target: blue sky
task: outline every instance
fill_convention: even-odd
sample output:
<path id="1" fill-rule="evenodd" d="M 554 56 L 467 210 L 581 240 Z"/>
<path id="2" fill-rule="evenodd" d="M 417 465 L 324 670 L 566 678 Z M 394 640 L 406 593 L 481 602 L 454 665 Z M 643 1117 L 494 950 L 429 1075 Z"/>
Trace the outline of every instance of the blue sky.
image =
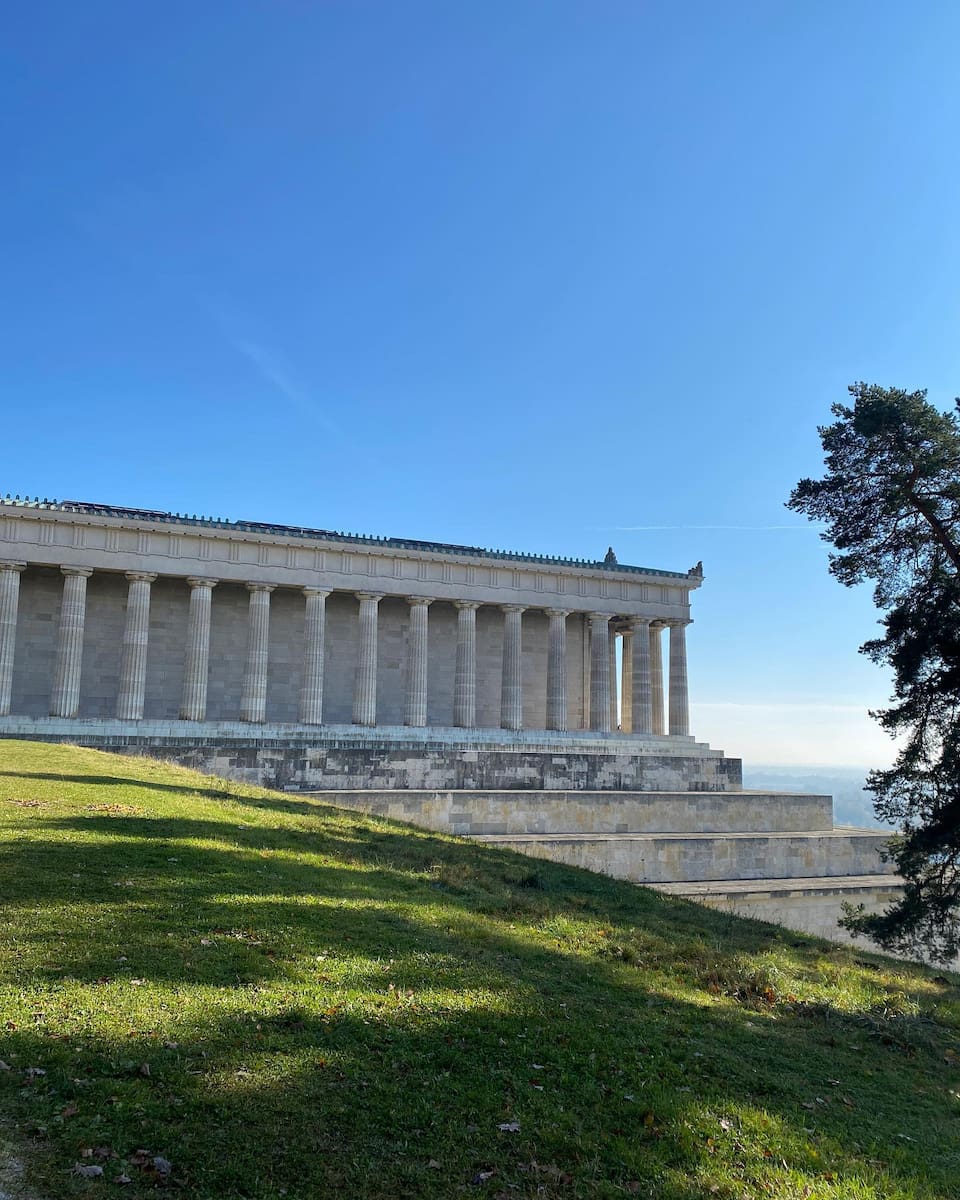
<path id="1" fill-rule="evenodd" d="M 885 701 L 887 679 L 855 650 L 875 629 L 869 592 L 847 592 L 826 575 L 826 546 L 782 505 L 796 479 L 821 469 L 816 427 L 854 379 L 921 388 L 945 406 L 959 389 L 960 161 L 958 154 L 960 7 L 946 3 L 504 3 L 89 2 L 9 6 L 0 42 L 3 130 L 0 490 L 582 556 L 615 548 L 622 561 L 683 570 L 702 558 L 708 580 L 696 597 L 689 641 L 694 733 L 731 752 L 762 762 L 877 764 L 890 752 L 864 711 Z"/>

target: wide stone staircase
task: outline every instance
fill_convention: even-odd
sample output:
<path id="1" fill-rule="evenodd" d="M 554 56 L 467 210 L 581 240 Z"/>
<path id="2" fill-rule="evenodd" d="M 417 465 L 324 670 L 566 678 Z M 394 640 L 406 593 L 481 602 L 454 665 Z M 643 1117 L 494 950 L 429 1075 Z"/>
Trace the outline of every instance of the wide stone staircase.
<path id="1" fill-rule="evenodd" d="M 833 824 L 831 796 L 743 790 L 718 791 L 463 789 L 335 790 L 309 792 L 325 802 L 409 822 L 425 828 L 462 835 L 531 856 L 594 870 L 724 909 L 844 941 L 836 923 L 844 900 L 875 910 L 888 905 L 899 891 L 899 880 L 879 853 L 890 834 Z"/>

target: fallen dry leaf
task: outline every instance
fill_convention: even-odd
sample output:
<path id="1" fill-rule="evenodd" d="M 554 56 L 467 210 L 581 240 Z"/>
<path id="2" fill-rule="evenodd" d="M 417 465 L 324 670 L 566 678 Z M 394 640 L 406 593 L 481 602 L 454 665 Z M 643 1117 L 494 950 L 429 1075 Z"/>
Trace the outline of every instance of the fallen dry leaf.
<path id="1" fill-rule="evenodd" d="M 502 1132 L 508 1132 L 512 1133 L 520 1131 L 520 1125 L 516 1122 L 507 1122 L 498 1124 L 497 1129 Z"/>
<path id="2" fill-rule="evenodd" d="M 73 1169 L 73 1174 L 83 1178 L 91 1179 L 102 1177 L 103 1173 L 103 1167 L 96 1165 L 85 1165 L 77 1162 Z"/>

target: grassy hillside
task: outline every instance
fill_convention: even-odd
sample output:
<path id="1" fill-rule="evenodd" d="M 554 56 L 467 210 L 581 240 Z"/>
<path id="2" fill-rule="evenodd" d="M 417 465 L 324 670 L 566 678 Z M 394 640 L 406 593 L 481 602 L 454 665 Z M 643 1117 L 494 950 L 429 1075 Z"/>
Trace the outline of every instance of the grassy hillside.
<path id="1" fill-rule="evenodd" d="M 659 897 L 641 888 L 155 763 L 85 750 L 0 741 L 0 1195 L 39 1197 L 178 1194 L 194 1197 L 662 1197 L 957 1198 L 960 1194 L 960 991 L 958 981 Z"/>

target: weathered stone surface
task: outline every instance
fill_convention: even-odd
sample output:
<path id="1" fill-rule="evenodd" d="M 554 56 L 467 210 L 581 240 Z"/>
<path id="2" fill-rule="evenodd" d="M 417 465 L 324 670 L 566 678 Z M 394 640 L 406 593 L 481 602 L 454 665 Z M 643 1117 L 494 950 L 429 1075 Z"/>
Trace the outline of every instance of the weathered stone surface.
<path id="1" fill-rule="evenodd" d="M 502 790 L 478 788 L 471 790 L 329 790 L 308 793 L 316 800 L 405 821 L 434 830 L 461 835 L 496 834 L 609 834 L 636 833 L 827 832 L 833 830 L 831 797 L 773 792 L 580 791 Z"/>
<path id="2" fill-rule="evenodd" d="M 880 859 L 880 849 L 889 839 L 889 833 L 837 829 L 827 832 L 797 833 L 793 832 L 706 834 L 612 834 L 480 835 L 479 840 L 536 857 L 598 871 L 616 878 L 643 883 L 668 883 L 688 881 L 818 877 L 836 875 L 883 874 L 885 866 Z M 885 865 L 892 875 L 892 864 Z"/>

